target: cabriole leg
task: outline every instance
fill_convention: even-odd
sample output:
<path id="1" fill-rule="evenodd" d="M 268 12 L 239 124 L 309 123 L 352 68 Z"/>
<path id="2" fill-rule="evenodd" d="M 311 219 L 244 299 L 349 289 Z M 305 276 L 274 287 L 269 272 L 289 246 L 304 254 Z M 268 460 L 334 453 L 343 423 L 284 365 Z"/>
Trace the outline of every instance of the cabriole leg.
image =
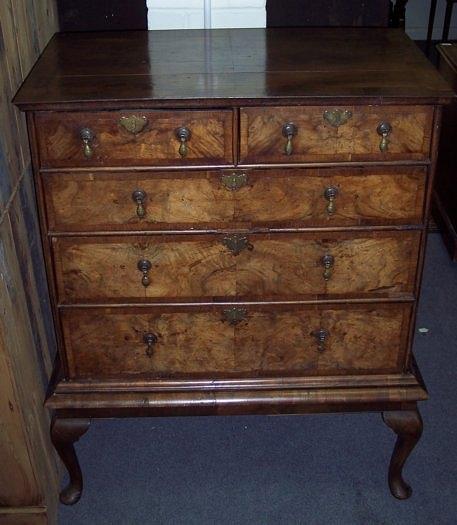
<path id="1" fill-rule="evenodd" d="M 398 435 L 397 440 L 392 455 L 389 467 L 389 473 L 388 477 L 390 490 L 393 496 L 399 499 L 406 499 L 410 497 L 412 493 L 411 487 L 407 484 L 403 478 L 402 472 L 405 462 L 421 437 L 423 426 L 421 416 L 417 408 L 412 410 L 389 411 L 382 414 L 384 422 Z"/>
<path id="2" fill-rule="evenodd" d="M 70 505 L 77 503 L 81 496 L 83 485 L 82 474 L 75 450 L 74 444 L 88 429 L 90 425 L 90 419 L 76 418 L 62 418 L 55 416 L 52 421 L 51 426 L 51 440 L 68 472 L 70 481 L 68 485 L 60 492 L 60 500 L 63 504 Z"/>

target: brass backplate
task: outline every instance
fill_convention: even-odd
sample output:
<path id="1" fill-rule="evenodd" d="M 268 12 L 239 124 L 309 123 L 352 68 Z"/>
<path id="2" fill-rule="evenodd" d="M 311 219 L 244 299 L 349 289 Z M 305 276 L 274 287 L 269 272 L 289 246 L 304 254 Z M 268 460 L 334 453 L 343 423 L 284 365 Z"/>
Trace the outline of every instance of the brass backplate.
<path id="1" fill-rule="evenodd" d="M 235 191 L 239 189 L 247 184 L 247 177 L 246 173 L 238 173 L 234 172 L 229 174 L 224 174 L 221 176 L 221 180 L 226 189 L 233 191 Z"/>
<path id="2" fill-rule="evenodd" d="M 325 110 L 323 114 L 324 120 L 329 124 L 334 127 L 338 127 L 345 124 L 348 120 L 352 118 L 352 112 L 348 110 L 332 109 L 334 110 Z"/>
<path id="3" fill-rule="evenodd" d="M 233 307 L 228 309 L 224 309 L 223 312 L 224 319 L 231 325 L 236 325 L 243 321 L 247 319 L 247 311 L 245 308 L 237 307 Z"/>
<path id="4" fill-rule="evenodd" d="M 144 129 L 148 122 L 148 119 L 144 116 L 131 115 L 129 116 L 122 116 L 118 121 L 120 126 L 121 126 L 130 133 L 134 134 L 138 134 Z"/>
<path id="5" fill-rule="evenodd" d="M 253 245 L 251 244 L 246 236 L 238 234 L 231 234 L 226 236 L 222 240 L 222 242 L 235 256 L 240 254 L 244 249 L 253 250 Z"/>

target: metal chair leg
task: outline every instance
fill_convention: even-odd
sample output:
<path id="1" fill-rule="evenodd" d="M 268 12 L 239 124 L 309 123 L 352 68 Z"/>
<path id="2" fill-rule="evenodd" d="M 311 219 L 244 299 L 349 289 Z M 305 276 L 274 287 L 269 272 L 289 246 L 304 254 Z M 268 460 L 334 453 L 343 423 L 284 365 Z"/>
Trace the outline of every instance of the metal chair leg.
<path id="1" fill-rule="evenodd" d="M 429 15 L 428 28 L 427 35 L 426 46 L 425 50 L 427 55 L 429 54 L 430 47 L 433 35 L 434 24 L 436 11 L 437 1 L 438 0 L 431 0 L 430 11 Z"/>
<path id="2" fill-rule="evenodd" d="M 447 41 L 448 39 L 453 8 L 454 4 L 454 0 L 447 0 L 446 10 L 445 15 L 444 24 L 443 28 L 442 41 Z"/>

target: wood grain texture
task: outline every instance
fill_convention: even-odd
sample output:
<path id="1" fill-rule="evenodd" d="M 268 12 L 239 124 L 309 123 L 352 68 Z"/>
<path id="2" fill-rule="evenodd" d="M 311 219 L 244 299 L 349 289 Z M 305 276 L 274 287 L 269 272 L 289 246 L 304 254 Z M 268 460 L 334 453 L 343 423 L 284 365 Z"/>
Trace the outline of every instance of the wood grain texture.
<path id="1" fill-rule="evenodd" d="M 164 298 L 184 300 L 232 297 L 265 300 L 283 298 L 308 297 L 394 297 L 413 293 L 420 234 L 417 230 L 393 233 L 387 232 L 375 232 L 363 234 L 320 233 L 312 234 L 251 234 L 246 237 L 252 247 L 235 256 L 222 242 L 227 235 L 191 235 L 181 236 L 92 238 L 88 237 L 66 238 L 53 238 L 57 282 L 60 303 L 144 301 Z M 142 274 L 137 267 L 138 262 L 145 259 L 151 262 L 151 269 L 148 273 L 150 284 L 146 288 L 142 283 Z M 334 257 L 334 263 L 330 279 L 324 280 L 322 259 L 326 254 Z"/>
<path id="2" fill-rule="evenodd" d="M 223 314 L 224 307 L 187 307 L 151 308 L 146 312 L 142 310 L 92 309 L 62 310 L 66 349 L 70 364 L 70 377 L 86 377 L 98 378 L 147 374 L 152 377 L 166 378 L 191 376 L 214 377 L 280 375 L 325 375 L 364 372 L 386 373 L 400 370 L 401 359 L 404 354 L 411 305 L 405 304 L 341 307 L 289 306 L 277 307 L 246 305 L 247 319 L 234 326 L 229 324 Z M 156 334 L 158 341 L 154 348 L 152 357 L 148 357 L 143 337 L 150 332 Z M 328 330 L 329 335 L 323 351 L 319 351 L 315 331 L 322 328 Z"/>
<path id="3" fill-rule="evenodd" d="M 135 112 L 121 111 L 119 112 L 71 113 L 60 113 L 46 112 L 37 114 L 36 120 L 40 158 L 42 167 L 107 166 L 161 165 L 218 164 L 233 164 L 232 139 L 232 111 L 190 111 L 158 112 L 144 111 Z M 142 131 L 134 135 L 119 124 L 120 117 L 129 117 L 133 115 L 147 118 L 148 123 Z M 179 153 L 180 142 L 176 136 L 176 130 L 183 126 L 190 130 L 191 136 L 188 142 L 188 153 L 183 159 Z M 89 158 L 85 157 L 80 132 L 84 128 L 88 128 L 94 133 L 94 140 L 90 142 L 94 154 Z"/>
<path id="4" fill-rule="evenodd" d="M 0 508 L 0 525 L 48 525 L 53 522 L 53 517 L 46 514 L 46 511 L 43 507 L 42 509 L 38 508 L 34 511 L 28 512 L 28 509 L 22 508 L 24 512 L 4 512 Z"/>
<path id="5" fill-rule="evenodd" d="M 36 212 L 31 184 L 30 157 L 25 118 L 11 103 L 11 99 L 40 53 L 57 28 L 57 15 L 55 2 L 51 0 L 32 2 L 28 0 L 1 0 L 0 6 L 0 276 L 0 524 L 55 524 L 57 520 L 57 504 L 58 472 L 53 449 L 48 436 L 49 417 L 43 405 L 53 351 L 53 337 L 47 329 L 48 304 L 40 271 L 42 265 L 39 233 L 36 226 Z"/>
<path id="6" fill-rule="evenodd" d="M 43 401 L 45 394 L 45 386 L 40 372 L 42 357 L 35 345 L 32 320 L 28 305 L 15 241 L 8 214 L 0 226 L 0 301 L 2 314 L 0 318 L 1 389 L 0 402 L 0 459 L 2 466 L 0 470 L 0 505 L 18 508 L 33 506 L 47 505 L 51 521 L 56 511 L 55 491 L 58 484 L 58 473 L 47 430 L 49 419 L 47 412 L 43 408 Z"/>
<path id="7" fill-rule="evenodd" d="M 66 436 L 75 418 L 122 416 L 295 413 L 350 410 L 411 411 L 427 394 L 410 352 L 425 244 L 425 219 L 429 208 L 442 104 L 451 100 L 453 94 L 404 35 L 395 31 L 284 30 L 199 31 L 57 36 L 17 96 L 16 103 L 29 110 L 30 133 L 48 270 L 61 347 L 62 368 L 52 384 L 47 406 L 58 410 Z M 118 118 L 129 114 L 148 115 L 149 124 L 135 136 L 119 126 Z M 188 157 L 180 160 L 174 132 L 178 126 L 193 124 Z M 220 178 L 229 168 L 246 174 L 246 185 L 232 193 L 221 186 Z M 323 122 L 324 110 L 351 109 L 352 119 L 337 128 Z M 282 126 L 289 119 L 298 126 L 293 155 L 285 156 Z M 83 125 L 94 128 L 93 155 L 86 160 L 78 131 Z M 328 183 L 337 186 L 336 213 L 328 219 L 323 191 Z M 146 216 L 139 221 L 131 193 L 138 188 L 146 191 Z M 234 255 L 223 238 L 234 234 L 247 236 L 245 249 Z M 388 121 L 392 127 L 387 152 L 380 153 L 379 122 Z M 333 255 L 333 268 L 325 280 L 322 256 Z M 137 265 L 142 258 L 151 262 L 147 283 Z M 242 318 L 230 325 L 229 312 L 236 307 Z M 75 488 L 79 496 L 81 473 L 74 469 Z"/>
<path id="8" fill-rule="evenodd" d="M 240 117 L 240 164 L 303 162 L 325 162 L 403 160 L 424 160 L 430 157 L 430 144 L 432 128 L 433 108 L 425 106 L 337 106 L 337 109 L 350 111 L 353 115 L 345 124 L 335 127 L 327 123 L 323 117 L 324 111 L 333 110 L 335 106 L 316 106 L 304 107 L 270 107 L 241 108 Z M 293 139 L 293 153 L 286 156 L 285 149 L 286 140 L 282 133 L 283 124 L 293 122 L 297 128 L 297 132 Z M 380 136 L 376 130 L 381 122 L 387 122 L 391 125 L 392 131 L 389 136 L 388 150 L 382 154 L 380 150 Z"/>
<path id="9" fill-rule="evenodd" d="M 57 35 L 16 97 L 15 103 L 29 109 L 85 107 L 148 107 L 161 105 L 166 107 L 191 106 L 237 106 L 248 103 L 293 104 L 327 103 L 329 97 L 378 105 L 380 101 L 436 103 L 454 96 L 448 86 L 402 30 L 346 28 L 287 28 L 283 29 L 224 29 L 207 32 L 203 30 L 132 32 L 115 32 Z"/>
<path id="10" fill-rule="evenodd" d="M 422 224 L 427 169 L 418 167 L 382 167 L 325 169 L 265 169 L 164 172 L 86 173 L 43 173 L 49 230 L 56 232 L 71 232 L 147 230 L 203 228 L 302 227 L 327 227 L 359 225 Z M 146 193 L 145 216 L 139 219 L 136 212 L 137 206 L 132 198 L 133 192 L 139 189 Z M 227 189 L 222 178 L 233 174 L 246 177 L 246 184 L 237 190 Z M 335 187 L 338 191 L 333 215 L 327 212 L 328 201 L 323 197 L 327 187 Z"/>

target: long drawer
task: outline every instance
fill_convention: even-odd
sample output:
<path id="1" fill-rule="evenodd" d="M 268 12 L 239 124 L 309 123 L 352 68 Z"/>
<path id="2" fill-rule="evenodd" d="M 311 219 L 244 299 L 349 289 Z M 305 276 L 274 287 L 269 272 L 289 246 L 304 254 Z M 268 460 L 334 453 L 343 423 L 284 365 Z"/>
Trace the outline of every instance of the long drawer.
<path id="1" fill-rule="evenodd" d="M 272 227 L 332 227 L 358 225 L 421 224 L 423 217 L 426 171 L 424 167 L 372 167 L 366 168 L 226 170 L 203 171 L 96 173 L 43 173 L 48 223 L 51 231 L 79 231 L 184 229 Z"/>
<path id="2" fill-rule="evenodd" d="M 233 145 L 232 112 L 227 110 L 213 111 L 141 111 L 135 112 L 130 111 L 81 113 L 45 112 L 36 114 L 36 126 L 41 167 L 74 167 L 164 165 L 190 165 L 233 164 Z"/>
<path id="3" fill-rule="evenodd" d="M 405 357 L 411 306 L 405 302 L 380 305 L 355 305 L 322 307 L 297 305 L 258 305 L 182 307 L 171 307 L 62 309 L 61 316 L 70 378 L 94 378 L 129 377 L 141 374 L 151 378 L 198 377 L 250 377 L 300 375 L 332 375 L 352 373 L 386 373 L 400 371 Z"/>
<path id="4" fill-rule="evenodd" d="M 340 107 L 308 106 L 291 106 L 289 107 L 262 107 L 242 108 L 240 114 L 240 164 L 273 163 L 322 162 L 414 160 L 429 159 L 432 128 L 433 106 L 358 106 Z"/>
<path id="5" fill-rule="evenodd" d="M 60 303 L 98 303 L 173 300 L 192 301 L 234 298 L 259 300 L 308 298 L 349 297 L 395 297 L 413 293 L 421 231 L 381 232 L 368 233 L 308 233 L 244 234 L 123 236 L 97 237 L 53 237 L 53 243 L 59 299 Z"/>

